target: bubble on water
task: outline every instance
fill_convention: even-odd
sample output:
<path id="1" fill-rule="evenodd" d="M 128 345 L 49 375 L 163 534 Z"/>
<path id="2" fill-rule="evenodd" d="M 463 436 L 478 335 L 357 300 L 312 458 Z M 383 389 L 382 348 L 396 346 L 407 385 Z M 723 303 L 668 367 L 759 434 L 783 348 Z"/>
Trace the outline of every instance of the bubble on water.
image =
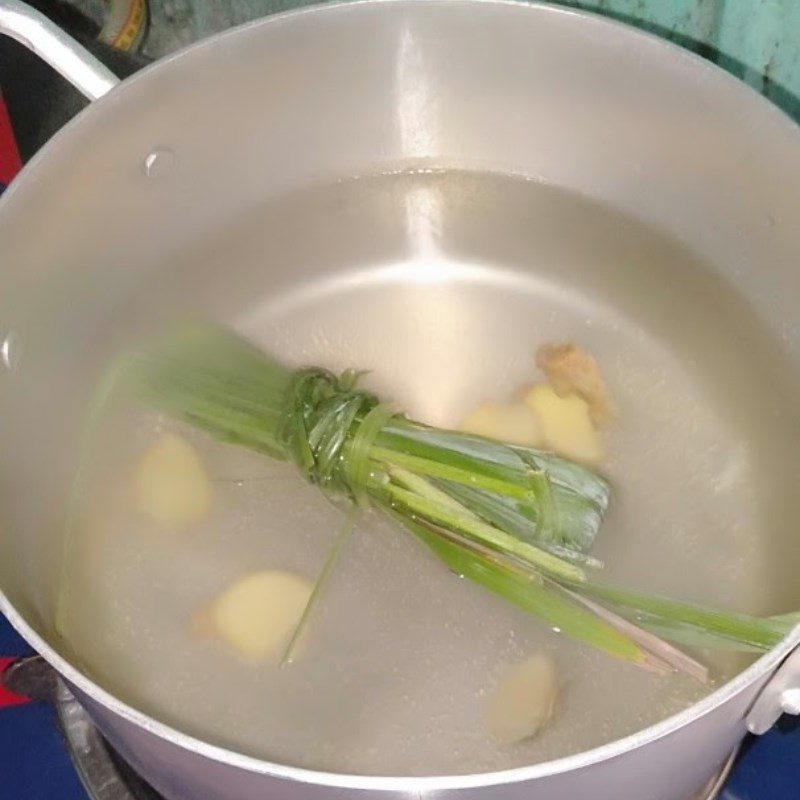
<path id="1" fill-rule="evenodd" d="M 19 338 L 14 331 L 10 331 L 4 336 L 0 345 L 0 359 L 5 367 L 10 370 L 14 370 L 19 367 L 20 355 Z"/>
<path id="2" fill-rule="evenodd" d="M 156 179 L 164 177 L 172 172 L 176 161 L 175 153 L 170 148 L 156 148 L 145 157 L 143 164 L 144 173 L 147 177 Z"/>

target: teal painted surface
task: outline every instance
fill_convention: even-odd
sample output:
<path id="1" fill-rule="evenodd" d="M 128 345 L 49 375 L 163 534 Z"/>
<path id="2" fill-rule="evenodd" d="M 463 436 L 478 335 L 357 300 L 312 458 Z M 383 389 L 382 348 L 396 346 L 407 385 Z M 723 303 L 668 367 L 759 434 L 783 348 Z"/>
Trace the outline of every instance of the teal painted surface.
<path id="1" fill-rule="evenodd" d="M 708 58 L 746 82 L 800 121 L 800 0 L 588 0 L 572 2 L 567 0 L 561 4 L 607 15 L 658 34 Z"/>
<path id="2" fill-rule="evenodd" d="M 800 0 L 561 0 L 560 4 L 597 12 L 645 29 L 671 40 L 717 63 L 761 92 L 800 122 Z M 150 0 L 151 28 L 145 47 L 146 54 L 158 57 L 192 41 L 237 24 L 289 9 L 312 4 L 316 0 Z"/>

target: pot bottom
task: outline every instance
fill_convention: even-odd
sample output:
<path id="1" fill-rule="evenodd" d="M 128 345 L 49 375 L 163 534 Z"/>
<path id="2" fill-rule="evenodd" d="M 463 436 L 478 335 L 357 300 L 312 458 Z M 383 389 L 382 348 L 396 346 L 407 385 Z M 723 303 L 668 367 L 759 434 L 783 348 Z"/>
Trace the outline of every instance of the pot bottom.
<path id="1" fill-rule="evenodd" d="M 152 788 L 114 750 L 102 736 L 82 707 L 60 680 L 56 695 L 56 705 L 60 727 L 76 770 L 91 800 L 165 800 L 162 796 Z M 718 797 L 732 768 L 737 752 L 734 751 L 723 766 L 701 789 L 686 800 L 713 800 Z M 195 800 L 188 797 L 179 800 Z"/>

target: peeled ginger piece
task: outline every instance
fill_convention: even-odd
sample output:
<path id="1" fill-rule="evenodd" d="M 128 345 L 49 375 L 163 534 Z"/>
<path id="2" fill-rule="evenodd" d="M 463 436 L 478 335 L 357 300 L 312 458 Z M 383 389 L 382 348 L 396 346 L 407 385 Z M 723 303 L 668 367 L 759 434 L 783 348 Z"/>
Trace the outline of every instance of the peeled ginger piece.
<path id="1" fill-rule="evenodd" d="M 524 401 L 536 415 L 541 429 L 544 447 L 573 460 L 590 463 L 595 463 L 601 460 L 603 453 L 600 437 L 593 425 L 588 404 L 584 399 L 574 394 L 559 396 L 550 384 L 539 384 L 529 389 Z"/>
<path id="2" fill-rule="evenodd" d="M 134 482 L 135 501 L 137 508 L 165 529 L 180 530 L 200 521 L 210 514 L 213 503 L 213 487 L 201 460 L 195 449 L 182 437 L 170 433 L 162 436 L 144 452 L 137 466 Z"/>
<path id="3" fill-rule="evenodd" d="M 537 446 L 542 442 L 541 431 L 536 415 L 529 406 L 522 403 L 507 404 L 488 401 L 479 405 L 466 415 L 459 425 L 459 430 L 469 433 L 520 445 Z"/>
<path id="4" fill-rule="evenodd" d="M 280 570 L 262 570 L 248 575 L 236 581 L 214 601 L 209 611 L 207 619 L 213 632 L 221 638 L 247 660 L 256 662 L 280 658 L 298 625 L 311 595 L 313 586 L 306 580 L 292 572 Z"/>
<path id="5" fill-rule="evenodd" d="M 534 736 L 547 724 L 552 716 L 558 696 L 558 683 L 555 665 L 551 658 L 543 654 L 538 654 L 509 668 L 489 702 L 487 713 L 487 723 L 490 733 L 503 744 L 511 745 Z"/>

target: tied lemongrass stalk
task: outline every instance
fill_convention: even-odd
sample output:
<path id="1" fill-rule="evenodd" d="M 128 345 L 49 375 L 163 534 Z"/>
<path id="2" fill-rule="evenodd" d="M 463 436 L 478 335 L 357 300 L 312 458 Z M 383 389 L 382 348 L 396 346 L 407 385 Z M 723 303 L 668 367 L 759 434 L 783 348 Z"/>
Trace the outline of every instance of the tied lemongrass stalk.
<path id="1" fill-rule="evenodd" d="M 397 521 L 432 550 L 452 571 L 477 583 L 536 616 L 556 630 L 618 658 L 651 670 L 680 669 L 702 680 L 708 675 L 703 667 L 663 639 L 703 647 L 721 646 L 758 652 L 768 650 L 792 628 L 794 617 L 762 619 L 639 594 L 603 585 L 592 574 L 603 565 L 588 553 L 608 507 L 609 487 L 604 479 L 585 467 L 543 451 L 433 427 L 409 419 L 357 385 L 361 373 L 349 369 L 338 376 L 322 368 L 292 370 L 229 331 L 201 323 L 172 331 L 124 357 L 123 381 L 142 401 L 223 441 L 251 448 L 275 459 L 294 462 L 301 475 L 338 503 L 380 510 Z M 328 558 L 302 622 L 309 616 L 354 520 L 349 512 Z M 284 658 L 288 662 L 301 631 L 297 630 Z"/>

